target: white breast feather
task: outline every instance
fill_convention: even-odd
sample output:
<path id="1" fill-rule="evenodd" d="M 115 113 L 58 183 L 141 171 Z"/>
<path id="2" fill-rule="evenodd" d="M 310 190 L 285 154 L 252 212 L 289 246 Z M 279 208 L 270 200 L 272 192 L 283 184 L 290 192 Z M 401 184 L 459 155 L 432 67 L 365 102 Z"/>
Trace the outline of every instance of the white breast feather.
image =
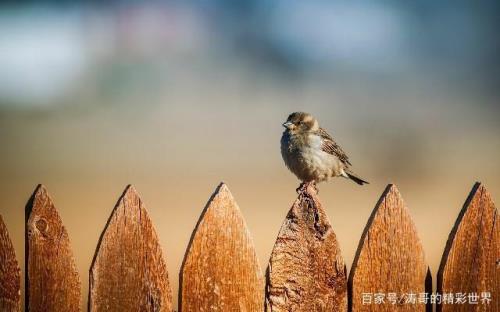
<path id="1" fill-rule="evenodd" d="M 322 138 L 316 135 L 310 135 L 308 138 L 307 145 L 300 150 L 300 152 L 297 151 L 293 152 L 288 149 L 290 137 L 286 136 L 282 137 L 282 154 L 286 164 L 290 169 L 293 172 L 302 180 L 312 179 L 318 182 L 324 181 L 336 176 L 342 175 L 343 170 L 340 160 L 336 157 L 322 150 Z"/>
<path id="2" fill-rule="evenodd" d="M 310 135 L 309 138 L 310 146 L 307 150 L 309 162 L 309 166 L 319 181 L 327 180 L 332 177 L 337 176 L 341 174 L 341 169 L 340 162 L 338 158 L 322 150 L 322 138 L 316 135 Z"/>

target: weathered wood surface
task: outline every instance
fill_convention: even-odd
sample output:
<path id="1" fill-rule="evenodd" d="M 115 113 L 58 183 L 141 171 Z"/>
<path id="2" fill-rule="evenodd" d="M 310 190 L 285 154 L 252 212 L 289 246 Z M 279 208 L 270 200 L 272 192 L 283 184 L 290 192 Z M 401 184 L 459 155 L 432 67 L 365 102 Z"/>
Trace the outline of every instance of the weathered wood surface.
<path id="1" fill-rule="evenodd" d="M 438 274 L 438 293 L 464 293 L 468 294 L 475 293 L 480 296 L 477 304 L 443 304 L 438 306 L 438 310 L 443 312 L 452 311 L 465 311 L 469 312 L 480 311 L 500 311 L 500 230 L 498 218 L 498 212 L 489 193 L 483 185 L 476 183 L 467 199 L 451 232 L 445 249 Z M 488 304 L 481 300 L 483 292 L 491 294 L 492 301 Z"/>
<path id="2" fill-rule="evenodd" d="M 27 205 L 26 210 L 27 221 L 26 226 L 26 237 L 27 241 L 26 266 L 27 274 L 26 285 L 27 293 L 26 308 L 30 311 L 79 311 L 81 300 L 81 286 L 69 240 L 68 234 L 55 207 L 44 186 L 39 185 Z"/>
<path id="3" fill-rule="evenodd" d="M 428 268 L 425 261 L 423 249 L 415 227 L 400 193 L 394 185 L 389 185 L 384 192 L 371 215 L 361 239 L 349 277 L 350 298 L 349 302 L 350 310 L 358 312 L 367 311 L 426 311 L 426 305 L 418 302 L 414 303 L 411 294 L 417 294 L 417 300 L 420 293 L 430 292 L 429 283 Z M 375 294 L 385 294 L 384 303 L 375 304 Z M 397 298 L 396 304 L 387 298 L 389 293 L 392 299 L 395 293 Z M 367 294 L 373 294 L 371 303 L 367 304 Z"/>
<path id="4" fill-rule="evenodd" d="M 167 269 L 157 235 L 143 203 L 133 186 L 128 186 L 120 198 L 111 215 L 100 239 L 90 272 L 90 290 L 89 307 L 90 311 L 172 311 L 172 298 Z"/>
<path id="5" fill-rule="evenodd" d="M 20 271 L 13 246 L 6 227 L 0 214 L 0 311 L 5 312 L 9 312 L 20 311 Z"/>
<path id="6" fill-rule="evenodd" d="M 347 311 L 347 283 L 345 266 L 337 240 L 323 208 L 317 196 L 316 190 L 311 186 L 305 191 L 301 192 L 288 213 L 279 233 L 270 258 L 267 274 L 266 297 L 266 311 L 278 312 L 299 311 L 343 311 Z"/>
<path id="7" fill-rule="evenodd" d="M 223 311 L 238 311 L 255 312 L 264 310 L 264 281 L 250 234 L 247 229 L 244 219 L 233 197 L 225 184 L 220 184 L 207 204 L 193 233 L 181 270 L 180 285 L 180 306 L 182 312 Z"/>

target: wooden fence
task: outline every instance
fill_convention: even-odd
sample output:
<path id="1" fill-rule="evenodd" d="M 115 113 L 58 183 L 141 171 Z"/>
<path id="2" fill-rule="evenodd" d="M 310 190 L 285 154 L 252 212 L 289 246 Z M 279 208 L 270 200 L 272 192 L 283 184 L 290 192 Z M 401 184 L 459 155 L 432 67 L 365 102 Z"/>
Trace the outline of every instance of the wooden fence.
<path id="1" fill-rule="evenodd" d="M 252 240 L 236 202 L 225 184 L 218 186 L 203 211 L 189 242 L 180 274 L 179 309 L 184 312 L 219 311 L 242 311 L 247 312 L 272 311 L 431 311 L 434 305 L 438 311 L 500 311 L 500 257 L 498 213 L 486 188 L 477 182 L 466 201 L 450 234 L 437 275 L 437 292 L 432 292 L 431 274 L 425 260 L 422 245 L 408 210 L 396 186 L 389 184 L 376 205 L 363 232 L 349 276 L 334 232 L 315 191 L 309 188 L 298 196 L 281 227 L 264 277 L 258 263 Z M 154 228 L 142 201 L 133 187 L 128 186 L 114 208 L 98 243 L 89 276 L 89 311 L 172 311 L 172 294 L 165 262 Z M 31 311 L 79 311 L 81 302 L 81 286 L 67 232 L 44 186 L 38 186 L 26 207 L 26 292 L 25 309 Z M 0 215 L 0 311 L 20 311 L 20 271 L 6 227 Z"/>

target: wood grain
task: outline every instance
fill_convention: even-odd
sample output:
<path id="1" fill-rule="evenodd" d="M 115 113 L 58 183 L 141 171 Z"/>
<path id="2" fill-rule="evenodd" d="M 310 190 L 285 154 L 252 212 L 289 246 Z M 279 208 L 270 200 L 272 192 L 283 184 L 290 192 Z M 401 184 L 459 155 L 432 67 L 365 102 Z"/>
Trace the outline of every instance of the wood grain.
<path id="1" fill-rule="evenodd" d="M 26 263 L 27 277 L 26 283 L 27 292 L 26 309 L 30 311 L 80 311 L 81 289 L 80 282 L 69 240 L 68 234 L 55 207 L 44 186 L 39 184 L 26 207 L 26 216 L 28 216 L 26 224 L 27 252 L 27 259 Z"/>
<path id="2" fill-rule="evenodd" d="M 467 199 L 451 232 L 443 255 L 438 275 L 438 293 L 477 293 L 480 297 L 483 292 L 491 293 L 492 302 L 484 305 L 479 299 L 479 304 L 444 304 L 438 306 L 438 310 L 443 312 L 452 311 L 465 311 L 469 312 L 482 311 L 500 311 L 500 230 L 498 222 L 498 212 L 489 193 L 483 185 L 476 183 Z"/>
<path id="3" fill-rule="evenodd" d="M 227 311 L 255 312 L 264 310 L 264 285 L 263 278 L 251 237 L 241 213 L 234 199 L 226 185 L 222 183 L 218 187 L 206 206 L 194 231 L 185 256 L 181 270 L 180 283 L 180 304 L 182 312 Z"/>
<path id="4" fill-rule="evenodd" d="M 266 297 L 266 311 L 278 312 L 297 311 L 347 311 L 347 288 L 346 269 L 337 240 L 323 208 L 317 196 L 316 190 L 310 186 L 305 191 L 301 192 L 288 213 L 279 233 L 270 258 L 267 274 Z"/>
<path id="5" fill-rule="evenodd" d="M 89 307 L 90 311 L 172 311 L 172 297 L 166 265 L 156 232 L 143 203 L 133 186 L 128 186 L 115 207 L 101 236 L 91 268 L 90 277 L 90 290 Z"/>
<path id="6" fill-rule="evenodd" d="M 0 311 L 5 312 L 9 312 L 20 311 L 20 271 L 13 246 L 9 236 L 8 232 L 1 215 L 0 216 Z"/>
<path id="7" fill-rule="evenodd" d="M 349 277 L 350 300 L 349 301 L 350 311 L 360 312 L 365 311 L 426 311 L 430 306 L 406 300 L 412 298 L 411 294 L 430 292 L 429 285 L 430 280 L 422 246 L 415 227 L 404 202 L 395 185 L 389 185 L 384 192 L 371 215 L 361 239 Z M 395 305 L 387 298 L 380 304 L 375 304 L 373 300 L 371 304 L 363 304 L 364 294 L 377 294 L 384 294 L 395 293 L 398 299 Z"/>

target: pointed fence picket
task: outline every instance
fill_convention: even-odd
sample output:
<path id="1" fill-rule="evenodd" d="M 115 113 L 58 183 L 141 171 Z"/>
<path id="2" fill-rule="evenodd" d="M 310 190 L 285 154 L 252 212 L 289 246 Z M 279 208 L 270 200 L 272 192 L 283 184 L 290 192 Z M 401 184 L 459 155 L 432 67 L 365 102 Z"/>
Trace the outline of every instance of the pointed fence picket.
<path id="1" fill-rule="evenodd" d="M 331 311 L 335 312 L 346 311 L 347 307 L 347 290 L 346 269 L 337 240 L 314 188 L 310 186 L 300 194 L 288 213 L 279 233 L 271 255 L 267 272 L 266 303 L 266 311 L 272 312 L 299 311 Z"/>
<path id="2" fill-rule="evenodd" d="M 437 276 L 438 292 L 432 294 L 430 272 L 425 261 L 423 249 L 408 209 L 394 184 L 387 187 L 372 213 L 362 235 L 348 281 L 338 241 L 313 187 L 301 192 L 287 215 L 276 240 L 269 262 L 265 285 L 251 237 L 239 208 L 226 185 L 221 183 L 209 200 L 194 230 L 185 255 L 180 274 L 179 306 L 182 312 L 217 311 L 273 312 L 288 311 L 352 311 L 431 311 L 434 304 L 439 311 L 500 311 L 500 257 L 498 212 L 486 188 L 479 183 L 474 186 L 449 236 Z M 172 311 L 172 296 L 165 262 L 156 233 L 142 201 L 133 187 L 129 186 L 118 201 L 100 238 L 90 270 L 89 311 Z M 80 311 L 81 295 L 80 284 L 67 232 L 46 189 L 39 185 L 26 206 L 26 290 L 25 311 Z M 0 311 L 20 311 L 20 272 L 6 227 L 0 215 Z M 459 296 L 466 296 L 466 300 L 477 300 L 477 304 L 457 302 Z"/>
<path id="3" fill-rule="evenodd" d="M 263 293 L 264 283 L 262 274 L 250 234 L 247 229 L 244 219 L 231 193 L 226 185 L 223 183 L 219 185 L 204 209 L 192 235 L 182 266 L 180 276 L 179 306 L 181 312 L 200 311 L 262 311 L 264 304 L 264 298 Z"/>
<path id="4" fill-rule="evenodd" d="M 172 311 L 172 298 L 167 269 L 157 235 L 143 203 L 133 186 L 128 186 L 118 201 L 108 221 L 99 241 L 95 256 L 91 265 L 89 287 L 89 311 L 156 311 Z"/>
<path id="5" fill-rule="evenodd" d="M 21 303 L 20 298 L 20 271 L 13 246 L 11 241 L 5 224 L 1 215 L 0 216 L 0 311 L 9 312 L 19 311 Z"/>
<path id="6" fill-rule="evenodd" d="M 54 311 L 63 312 L 79 311 L 81 300 L 81 290 L 80 281 L 67 231 L 47 191 L 44 186 L 39 185 L 26 206 L 26 256 L 25 268 L 26 272 L 26 298 L 25 303 L 27 311 L 36 312 Z"/>
<path id="7" fill-rule="evenodd" d="M 374 311 L 374 305 L 376 311 L 424 311 L 428 308 L 424 301 L 419 300 L 418 295 L 424 293 L 430 293 L 432 285 L 428 267 L 425 261 L 423 248 L 408 210 L 396 186 L 390 184 L 385 190 L 370 217 L 361 238 L 349 278 L 349 306 L 352 311 Z M 377 294 L 382 297 L 382 301 L 375 302 Z"/>
<path id="8" fill-rule="evenodd" d="M 437 311 L 448 312 L 500 311 L 500 230 L 497 210 L 489 193 L 483 185 L 476 183 L 467 199 L 451 232 L 443 255 L 437 278 L 437 293 L 458 294 L 465 295 L 468 302 L 472 297 L 476 304 L 449 304 L 448 300 L 437 306 Z M 493 302 L 485 304 L 489 296 Z"/>

